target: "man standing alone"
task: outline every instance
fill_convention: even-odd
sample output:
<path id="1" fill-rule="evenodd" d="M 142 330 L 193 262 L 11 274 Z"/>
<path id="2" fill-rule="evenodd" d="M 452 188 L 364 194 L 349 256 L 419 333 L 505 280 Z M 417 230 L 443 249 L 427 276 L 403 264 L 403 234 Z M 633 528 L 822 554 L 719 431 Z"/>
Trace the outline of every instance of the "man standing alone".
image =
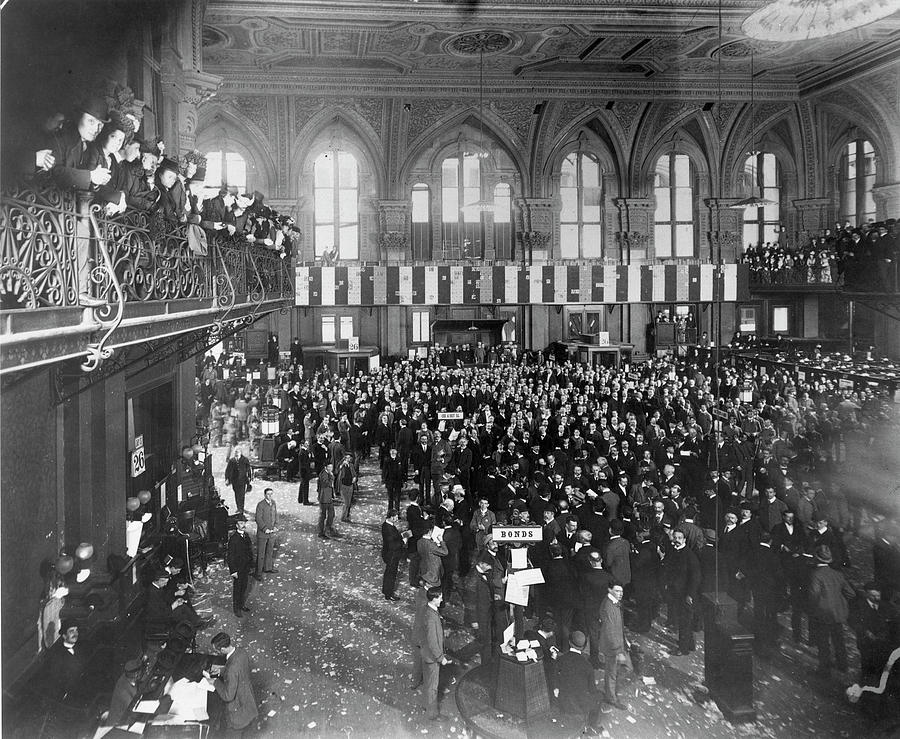
<path id="1" fill-rule="evenodd" d="M 423 683 L 423 700 L 426 710 L 426 716 L 429 720 L 436 721 L 445 718 L 439 713 L 438 690 L 440 667 L 449 664 L 450 660 L 444 655 L 443 628 L 438 610 L 444 600 L 441 586 L 427 588 L 426 592 L 427 602 L 416 614 L 413 630 L 414 662 L 413 686 Z"/>
<path id="2" fill-rule="evenodd" d="M 225 472 L 225 477 L 227 484 L 231 486 L 234 491 L 237 513 L 242 514 L 244 510 L 245 497 L 251 478 L 251 469 L 249 461 L 242 453 L 238 447 L 234 452 L 233 456 L 228 461 Z"/>
<path id="3" fill-rule="evenodd" d="M 318 478 L 318 493 L 319 513 L 318 534 L 319 538 L 327 539 L 338 535 L 333 528 L 334 514 L 334 484 L 333 463 L 329 460 L 325 464 Z"/>
<path id="4" fill-rule="evenodd" d="M 228 542 L 227 562 L 233 582 L 233 608 L 235 616 L 242 618 L 245 612 L 251 611 L 245 605 L 249 575 L 254 559 L 249 535 L 245 531 L 245 518 L 240 514 L 236 521 L 236 530 L 231 535 Z"/>
<path id="5" fill-rule="evenodd" d="M 271 573 L 278 572 L 274 568 L 274 550 L 275 534 L 278 522 L 277 504 L 274 500 L 274 493 L 272 488 L 265 488 L 264 493 L 264 498 L 258 503 L 255 516 L 257 528 L 257 552 L 256 577 L 260 580 L 262 572 Z"/>

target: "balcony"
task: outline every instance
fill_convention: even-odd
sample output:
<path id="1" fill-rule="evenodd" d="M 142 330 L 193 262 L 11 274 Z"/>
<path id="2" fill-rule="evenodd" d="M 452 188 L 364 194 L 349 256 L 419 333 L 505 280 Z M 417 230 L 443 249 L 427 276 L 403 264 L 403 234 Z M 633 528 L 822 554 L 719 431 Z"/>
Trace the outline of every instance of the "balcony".
<path id="1" fill-rule="evenodd" d="M 750 267 L 749 274 L 749 284 L 752 292 L 835 292 L 843 285 L 843 276 L 838 274 L 837 264 L 832 260 L 827 267 L 811 267 L 805 266 L 783 267 L 776 269 L 770 269 L 762 267 Z"/>
<path id="2" fill-rule="evenodd" d="M 68 359 L 81 359 L 81 369 L 90 373 L 122 346 L 209 328 L 211 339 L 250 324 L 264 314 L 292 305 L 294 276 L 290 264 L 268 249 L 219 237 L 211 238 L 205 247 L 190 237 L 186 225 L 169 230 L 145 213 L 129 212 L 111 220 L 90 204 L 90 194 L 23 186 L 0 197 L 0 374 Z"/>

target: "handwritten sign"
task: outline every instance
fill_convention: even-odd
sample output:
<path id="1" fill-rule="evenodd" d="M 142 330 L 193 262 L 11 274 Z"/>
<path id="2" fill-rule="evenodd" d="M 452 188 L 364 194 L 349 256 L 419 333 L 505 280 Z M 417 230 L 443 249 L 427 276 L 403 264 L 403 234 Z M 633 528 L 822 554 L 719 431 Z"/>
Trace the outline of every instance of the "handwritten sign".
<path id="1" fill-rule="evenodd" d="M 464 416 L 463 412 L 459 411 L 454 412 L 438 412 L 438 421 L 448 421 L 463 420 Z"/>

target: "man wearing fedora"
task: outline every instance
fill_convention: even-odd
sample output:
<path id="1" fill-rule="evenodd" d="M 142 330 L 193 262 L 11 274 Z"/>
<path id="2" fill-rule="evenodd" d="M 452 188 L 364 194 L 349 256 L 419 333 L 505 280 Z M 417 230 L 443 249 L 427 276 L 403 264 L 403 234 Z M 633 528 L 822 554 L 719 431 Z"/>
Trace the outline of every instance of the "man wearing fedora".
<path id="1" fill-rule="evenodd" d="M 89 190 L 107 185 L 112 177 L 109 168 L 98 162 L 90 169 L 86 156 L 89 145 L 96 139 L 104 124 L 109 123 L 108 108 L 105 99 L 99 96 L 92 96 L 75 109 L 75 124 L 51 133 L 47 146 L 51 153 L 45 163 L 53 162 L 49 174 L 60 188 L 68 189 Z M 80 239 L 78 256 L 79 276 L 79 304 L 83 307 L 96 307 L 106 304 L 103 300 L 93 297 L 90 291 L 91 247 L 89 241 Z"/>
<path id="2" fill-rule="evenodd" d="M 832 665 L 832 646 L 834 650 L 834 660 L 839 671 L 846 671 L 848 667 L 844 628 L 849 615 L 849 603 L 857 594 L 841 572 L 831 567 L 833 556 L 828 545 L 820 545 L 815 552 L 815 565 L 810 576 L 808 594 L 811 642 L 817 646 L 819 658 L 819 673 L 827 675 Z"/>

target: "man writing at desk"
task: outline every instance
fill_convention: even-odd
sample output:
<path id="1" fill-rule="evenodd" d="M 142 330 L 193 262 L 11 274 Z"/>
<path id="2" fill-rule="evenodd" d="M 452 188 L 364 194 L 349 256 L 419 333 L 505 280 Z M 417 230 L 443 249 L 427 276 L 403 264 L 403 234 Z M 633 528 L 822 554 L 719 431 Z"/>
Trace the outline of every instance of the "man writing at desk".
<path id="1" fill-rule="evenodd" d="M 251 683 L 251 671 L 249 657 L 246 651 L 234 646 L 228 633 L 220 632 L 213 637 L 211 644 L 216 651 L 225 658 L 225 665 L 218 678 L 212 678 L 209 674 L 205 676 L 209 684 L 226 705 L 225 731 L 221 736 L 231 739 L 243 737 L 245 732 L 258 717 L 258 709 Z"/>

